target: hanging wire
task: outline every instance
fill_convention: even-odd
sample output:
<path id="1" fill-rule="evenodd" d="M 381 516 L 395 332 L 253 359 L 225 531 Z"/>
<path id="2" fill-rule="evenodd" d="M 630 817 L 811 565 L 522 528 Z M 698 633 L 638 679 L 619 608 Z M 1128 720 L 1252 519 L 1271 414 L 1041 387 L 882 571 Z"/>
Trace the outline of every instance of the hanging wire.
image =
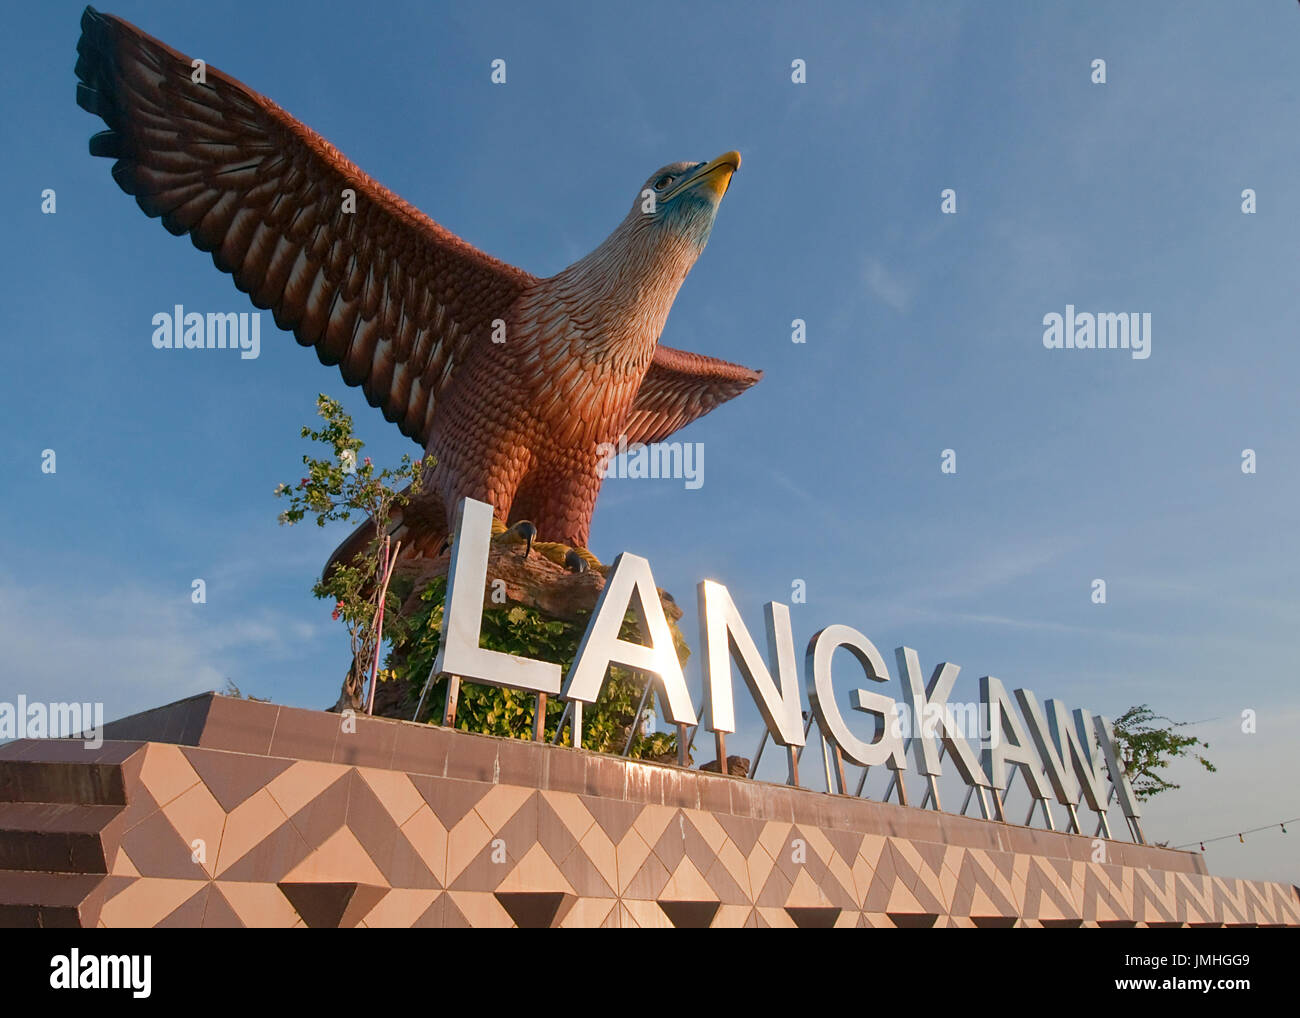
<path id="1" fill-rule="evenodd" d="M 1177 849 L 1189 848 L 1199 844 L 1200 851 L 1204 852 L 1206 844 L 1229 839 L 1236 836 L 1240 843 L 1244 844 L 1244 833 L 1256 833 L 1270 830 L 1275 827 L 1280 827 L 1283 834 L 1288 833 L 1285 824 L 1290 823 L 1300 823 L 1300 817 L 1297 817 L 1239 832 L 1210 838 L 1200 839 L 1173 847 Z"/>

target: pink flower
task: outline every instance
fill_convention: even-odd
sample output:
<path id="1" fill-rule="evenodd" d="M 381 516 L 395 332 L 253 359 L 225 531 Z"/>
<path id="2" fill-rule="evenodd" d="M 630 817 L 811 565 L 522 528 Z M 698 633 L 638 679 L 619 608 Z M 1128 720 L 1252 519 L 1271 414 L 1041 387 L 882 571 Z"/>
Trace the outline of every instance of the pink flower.
<path id="1" fill-rule="evenodd" d="M 363 462 L 366 466 L 370 466 L 372 462 L 370 457 L 365 457 Z"/>

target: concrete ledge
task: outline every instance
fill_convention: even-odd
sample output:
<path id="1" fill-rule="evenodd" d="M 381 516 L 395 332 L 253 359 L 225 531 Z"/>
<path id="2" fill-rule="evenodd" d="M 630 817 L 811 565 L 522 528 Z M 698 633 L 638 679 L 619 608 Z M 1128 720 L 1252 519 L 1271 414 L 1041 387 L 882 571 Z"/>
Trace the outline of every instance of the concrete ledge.
<path id="1" fill-rule="evenodd" d="M 1300 901 L 1291 886 L 1209 876 L 1197 854 L 1110 841 L 1107 864 L 1091 862 L 1093 839 L 590 753 L 383 719 L 356 717 L 349 732 L 338 715 L 205 694 L 112 723 L 98 751 L 74 742 L 21 742 L 0 748 L 0 803 L 81 802 L 85 816 L 20 804 L 8 811 L 24 822 L 5 829 L 0 806 L 0 858 L 46 859 L 57 870 L 69 836 L 78 838 L 76 866 L 108 871 L 82 895 L 103 903 L 76 914 L 107 926 L 200 925 L 541 926 L 947 926 L 1300 925 Z M 0 879 L 0 924 L 23 924 L 41 907 L 14 873 Z M 45 909 L 47 920 L 68 921 L 68 881 L 51 883 L 47 872 L 34 875 L 60 891 Z"/>
<path id="2" fill-rule="evenodd" d="M 206 693 L 105 725 L 105 738 L 164 742 L 244 753 L 388 769 L 433 776 L 522 785 L 542 789 L 608 797 L 624 801 L 717 811 L 738 816 L 855 830 L 961 846 L 1085 861 L 1094 853 L 1091 838 L 785 786 L 531 742 L 494 737 L 383 718 L 355 717 L 356 733 L 343 734 L 339 715 Z M 1126 866 L 1173 872 L 1206 873 L 1201 854 L 1139 845 L 1116 840 L 1108 845 L 1113 862 Z"/>

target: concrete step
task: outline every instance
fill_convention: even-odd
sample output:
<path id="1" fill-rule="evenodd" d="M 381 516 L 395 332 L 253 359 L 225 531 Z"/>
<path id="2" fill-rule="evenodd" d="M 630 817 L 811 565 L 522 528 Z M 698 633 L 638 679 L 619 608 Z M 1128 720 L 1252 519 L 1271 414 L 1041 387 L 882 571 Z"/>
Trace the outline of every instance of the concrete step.
<path id="1" fill-rule="evenodd" d="M 99 747 L 89 748 L 80 740 L 56 739 L 27 739 L 0 745 L 0 802 L 87 803 L 125 805 L 125 782 L 122 765 L 141 748 L 139 743 L 105 741 Z"/>
<path id="2" fill-rule="evenodd" d="M 89 904 L 95 900 L 94 893 L 104 878 L 100 875 L 12 871 L 0 871 L 0 928 L 76 928 L 83 925 L 83 919 L 91 926 L 97 918 L 98 906 Z"/>
<path id="3" fill-rule="evenodd" d="M 0 760 L 0 802 L 27 802 L 114 805 L 125 805 L 125 785 L 120 765 L 113 763 L 62 761 Z"/>
<path id="4" fill-rule="evenodd" d="M 29 802 L 0 802 L 0 871 L 43 871 L 58 873 L 106 874 L 107 868 L 101 833 L 124 811 L 124 806 Z"/>

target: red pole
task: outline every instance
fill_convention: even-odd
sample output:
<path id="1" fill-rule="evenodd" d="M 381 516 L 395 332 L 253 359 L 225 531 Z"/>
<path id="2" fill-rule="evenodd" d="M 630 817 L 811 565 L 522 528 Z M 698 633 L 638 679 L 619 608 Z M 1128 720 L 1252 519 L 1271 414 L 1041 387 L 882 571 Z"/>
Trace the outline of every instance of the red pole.
<path id="1" fill-rule="evenodd" d="M 376 620 L 376 647 L 369 693 L 367 701 L 366 714 L 372 714 L 382 642 L 383 619 L 386 594 L 401 544 L 400 540 L 389 553 L 390 538 L 386 536 L 384 540 L 385 574 L 379 596 Z"/>

